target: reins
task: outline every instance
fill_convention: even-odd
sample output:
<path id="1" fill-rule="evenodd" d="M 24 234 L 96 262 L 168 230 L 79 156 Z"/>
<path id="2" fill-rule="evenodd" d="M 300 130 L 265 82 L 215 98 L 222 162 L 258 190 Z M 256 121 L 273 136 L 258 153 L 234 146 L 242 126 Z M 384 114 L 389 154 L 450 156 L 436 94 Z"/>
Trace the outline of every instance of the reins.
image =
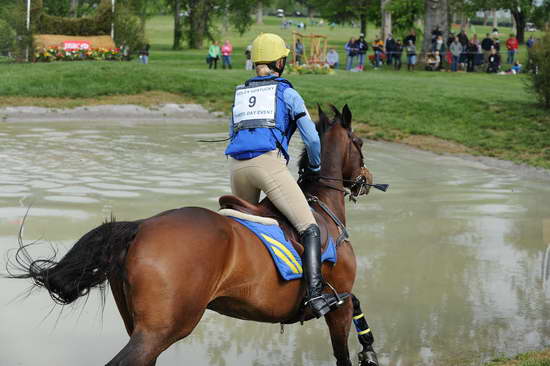
<path id="1" fill-rule="evenodd" d="M 337 178 L 323 175 L 318 176 L 316 183 L 324 187 L 344 193 L 344 197 L 349 195 L 351 201 L 356 202 L 359 196 L 368 192 L 368 187 L 372 187 L 385 192 L 389 186 L 388 184 L 372 184 L 367 182 L 367 178 L 364 174 L 360 174 L 354 179 Z M 307 200 L 310 204 L 315 203 L 331 218 L 336 225 L 340 233 L 336 241 L 336 246 L 349 239 L 349 235 L 347 229 L 343 223 L 334 213 L 329 207 L 316 196 L 307 194 Z M 348 130 L 348 136 L 353 144 L 349 143 L 348 157 L 351 152 L 352 145 L 356 147 L 360 155 L 361 161 L 361 171 L 366 170 L 366 167 L 364 163 L 364 156 L 362 152 L 361 147 L 352 134 L 352 132 Z M 344 187 L 341 188 L 321 181 L 322 180 L 341 182 L 343 184 L 350 184 L 349 190 Z M 307 179 L 307 174 L 303 170 L 300 171 L 299 184 Z M 356 193 L 352 193 L 356 189 Z"/>

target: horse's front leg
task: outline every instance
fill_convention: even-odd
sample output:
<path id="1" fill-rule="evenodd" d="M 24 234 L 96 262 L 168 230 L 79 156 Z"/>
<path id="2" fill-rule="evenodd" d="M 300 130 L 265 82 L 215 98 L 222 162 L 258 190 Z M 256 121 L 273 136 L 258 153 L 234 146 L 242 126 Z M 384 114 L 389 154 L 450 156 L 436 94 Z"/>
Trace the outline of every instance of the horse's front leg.
<path id="1" fill-rule="evenodd" d="M 342 306 L 326 315 L 325 320 L 329 328 L 333 349 L 333 353 L 337 361 L 337 366 L 350 366 L 352 365 L 349 354 L 348 345 L 348 337 L 351 324 L 353 309 L 353 305 L 351 299 L 347 298 Z"/>
<path id="2" fill-rule="evenodd" d="M 378 366 L 378 362 L 376 354 L 372 346 L 374 342 L 374 338 L 371 330 L 366 320 L 366 316 L 362 310 L 359 300 L 352 293 L 353 313 L 353 321 L 357 331 L 359 341 L 363 347 L 362 351 L 358 354 L 360 363 L 360 366 Z"/>

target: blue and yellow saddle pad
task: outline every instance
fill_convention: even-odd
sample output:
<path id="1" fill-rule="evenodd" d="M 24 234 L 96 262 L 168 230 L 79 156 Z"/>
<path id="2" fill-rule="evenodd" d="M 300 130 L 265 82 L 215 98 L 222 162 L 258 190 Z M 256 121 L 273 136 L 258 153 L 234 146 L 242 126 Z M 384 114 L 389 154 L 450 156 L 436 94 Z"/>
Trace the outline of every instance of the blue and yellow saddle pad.
<path id="1" fill-rule="evenodd" d="M 285 237 L 280 227 L 275 225 L 266 225 L 242 219 L 231 217 L 231 218 L 245 226 L 255 234 L 262 242 L 266 247 L 271 255 L 280 274 L 286 280 L 300 279 L 303 275 L 302 260 L 290 242 Z M 322 262 L 327 261 L 335 264 L 337 260 L 337 253 L 333 238 L 329 236 L 326 248 L 321 257 Z"/>

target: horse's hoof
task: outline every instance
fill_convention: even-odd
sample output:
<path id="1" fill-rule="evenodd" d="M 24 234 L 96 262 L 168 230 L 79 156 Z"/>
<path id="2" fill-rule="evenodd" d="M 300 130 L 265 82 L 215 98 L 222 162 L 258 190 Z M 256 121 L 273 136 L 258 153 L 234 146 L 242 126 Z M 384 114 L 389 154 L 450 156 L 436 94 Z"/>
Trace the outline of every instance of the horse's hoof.
<path id="1" fill-rule="evenodd" d="M 374 351 L 365 351 L 358 354 L 359 360 L 359 365 L 362 366 L 379 366 L 376 354 Z"/>

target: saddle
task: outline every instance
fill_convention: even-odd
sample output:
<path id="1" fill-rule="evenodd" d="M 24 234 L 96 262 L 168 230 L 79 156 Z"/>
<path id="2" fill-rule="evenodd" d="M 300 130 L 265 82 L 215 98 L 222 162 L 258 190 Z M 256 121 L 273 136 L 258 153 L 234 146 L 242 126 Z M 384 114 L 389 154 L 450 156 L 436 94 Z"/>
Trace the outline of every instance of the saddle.
<path id="1" fill-rule="evenodd" d="M 300 238 L 299 234 L 292 225 L 286 218 L 273 204 L 267 197 L 257 205 L 254 205 L 233 195 L 224 195 L 219 198 L 220 209 L 232 209 L 258 218 L 257 222 L 264 223 L 263 219 L 267 218 L 273 220 L 279 225 L 285 236 L 292 244 L 295 250 L 302 256 L 303 251 L 303 247 L 300 242 Z M 327 226 L 327 222 L 324 217 L 313 211 L 314 217 L 320 229 L 321 235 L 321 252 L 324 251 L 327 245 L 329 235 Z"/>

